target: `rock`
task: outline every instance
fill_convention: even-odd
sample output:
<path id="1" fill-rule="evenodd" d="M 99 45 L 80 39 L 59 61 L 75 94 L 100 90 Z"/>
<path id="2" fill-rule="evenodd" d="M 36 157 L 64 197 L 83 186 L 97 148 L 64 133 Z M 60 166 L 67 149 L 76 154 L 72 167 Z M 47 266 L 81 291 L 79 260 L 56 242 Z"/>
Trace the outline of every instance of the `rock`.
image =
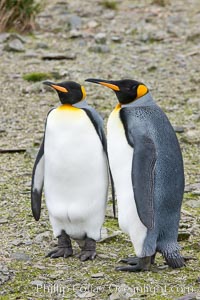
<path id="1" fill-rule="evenodd" d="M 198 142 L 200 137 L 199 136 L 199 131 L 197 130 L 188 130 L 186 134 L 186 142 L 190 144 Z"/>
<path id="2" fill-rule="evenodd" d="M 114 293 L 110 295 L 109 300 L 121 300 L 119 293 Z"/>
<path id="3" fill-rule="evenodd" d="M 167 33 L 163 31 L 159 31 L 155 32 L 142 32 L 140 36 L 140 40 L 143 42 L 147 42 L 149 43 L 162 41 L 166 39 L 167 37 Z"/>
<path id="4" fill-rule="evenodd" d="M 151 36 L 151 40 L 154 41 L 161 41 L 166 39 L 167 37 L 167 33 L 164 31 L 159 30 L 161 31 L 157 31 Z"/>
<path id="5" fill-rule="evenodd" d="M 189 98 L 187 102 L 189 104 L 194 104 L 198 106 L 199 108 L 200 106 L 200 98 L 198 97 L 199 98 L 195 97 L 193 98 Z"/>
<path id="6" fill-rule="evenodd" d="M 99 242 L 101 243 L 108 242 L 113 240 L 122 233 L 120 232 L 122 231 L 115 231 L 110 235 L 106 234 L 102 236 L 100 241 Z"/>
<path id="7" fill-rule="evenodd" d="M 104 278 L 104 273 L 102 272 L 99 273 L 93 274 L 92 273 L 91 278 Z"/>
<path id="8" fill-rule="evenodd" d="M 99 253 L 98 256 L 99 258 L 106 259 L 110 259 L 110 255 L 109 257 L 108 255 Z"/>
<path id="9" fill-rule="evenodd" d="M 180 25 L 180 24 L 183 20 L 182 16 L 179 15 L 181 14 L 174 14 L 169 16 L 168 15 L 167 21 L 171 24 L 176 25 Z"/>
<path id="10" fill-rule="evenodd" d="M 20 40 L 24 45 L 26 42 L 25 36 L 24 38 L 23 36 L 16 33 L 11 33 L 10 36 L 10 40 L 13 39 L 17 39 Z"/>
<path id="11" fill-rule="evenodd" d="M 179 232 L 178 235 L 178 241 L 181 241 L 188 240 L 190 236 L 190 233 L 188 232 Z"/>
<path id="12" fill-rule="evenodd" d="M 40 285 L 40 287 L 44 285 L 44 282 L 40 280 L 35 280 L 29 283 L 31 284 L 31 285 L 39 287 Z"/>
<path id="13" fill-rule="evenodd" d="M 46 231 L 44 232 L 43 232 L 35 236 L 37 237 L 34 238 L 34 242 L 38 244 L 39 244 L 44 241 L 49 241 L 51 236 L 51 232 L 50 231 Z"/>
<path id="14" fill-rule="evenodd" d="M 93 20 L 91 21 L 89 21 L 87 25 L 89 28 L 93 29 L 99 26 L 99 23 Z"/>
<path id="15" fill-rule="evenodd" d="M 30 240 L 26 240 L 22 242 L 24 243 L 22 244 L 28 245 L 32 245 L 32 241 Z M 30 188 L 31 184 L 31 182 L 29 185 Z"/>
<path id="16" fill-rule="evenodd" d="M 42 56 L 42 60 L 74 60 L 76 59 L 76 55 L 72 53 L 67 54 L 63 53 L 65 54 L 57 53 L 47 53 L 49 54 L 45 54 Z"/>
<path id="17" fill-rule="evenodd" d="M 77 296 L 82 299 L 89 298 L 91 298 L 95 296 L 95 294 L 89 291 L 88 291 L 81 293 L 82 292 L 77 292 Z"/>
<path id="18" fill-rule="evenodd" d="M 15 252 L 17 253 L 13 253 L 12 252 L 11 257 L 13 260 L 24 261 L 30 261 L 31 259 L 26 253 L 20 252 Z"/>
<path id="19" fill-rule="evenodd" d="M 180 126 L 175 126 L 177 125 L 173 126 L 174 130 L 175 130 L 175 132 L 179 133 L 183 133 L 184 131 L 184 127 Z"/>
<path id="20" fill-rule="evenodd" d="M 112 300 L 123 300 L 130 299 L 134 294 L 134 289 L 133 289 L 129 286 L 125 284 L 119 284 L 118 286 L 114 285 L 112 289 L 112 284 L 110 287 L 110 291 L 113 291 L 113 293 L 111 294 L 109 299 Z"/>
<path id="21" fill-rule="evenodd" d="M 196 182 L 198 183 L 190 184 L 186 185 L 185 188 L 185 192 L 189 192 L 197 190 L 200 190 L 200 182 Z"/>
<path id="22" fill-rule="evenodd" d="M 41 82 L 37 82 L 33 84 L 32 84 L 29 86 L 22 88 L 22 90 L 21 90 L 23 94 L 33 93 L 37 94 L 38 93 L 44 92 L 45 91 L 45 87 L 43 86 Z"/>
<path id="23" fill-rule="evenodd" d="M 192 293 L 187 295 L 186 295 L 179 298 L 176 298 L 176 300 L 196 300 L 197 293 L 196 295 L 196 293 Z"/>
<path id="24" fill-rule="evenodd" d="M 35 49 L 48 49 L 49 47 L 46 43 L 42 42 L 40 42 L 36 44 Z"/>
<path id="25" fill-rule="evenodd" d="M 24 242 L 18 239 L 14 239 L 16 240 L 12 240 L 12 245 L 17 246 L 24 244 L 22 243 Z"/>
<path id="26" fill-rule="evenodd" d="M 68 7 L 68 3 L 65 2 L 67 1 L 59 1 L 57 2 L 56 2 L 54 6 L 52 6 L 51 10 L 53 11 L 51 12 L 57 11 L 58 13 L 62 13 L 62 14 L 66 12 L 66 10 L 67 12 L 69 8 Z"/>
<path id="27" fill-rule="evenodd" d="M 190 207 L 195 208 L 199 208 L 200 206 L 200 200 L 189 200 L 185 203 Z"/>
<path id="28" fill-rule="evenodd" d="M 95 38 L 96 43 L 101 44 L 105 44 L 106 42 L 106 34 L 104 33 L 98 32 L 100 33 L 96 34 L 94 38 Z"/>
<path id="29" fill-rule="evenodd" d="M 70 38 L 77 38 L 82 37 L 82 32 L 76 29 L 72 29 L 69 34 L 70 36 Z"/>
<path id="30" fill-rule="evenodd" d="M 0 36 L 0 43 L 4 43 L 5 42 L 9 39 L 10 35 L 9 33 L 1 33 Z"/>
<path id="31" fill-rule="evenodd" d="M 0 220 L 0 224 L 5 224 L 9 222 L 9 220 L 5 218 L 1 218 Z"/>
<path id="32" fill-rule="evenodd" d="M 108 53 L 110 52 L 110 48 L 106 45 L 102 45 L 98 44 L 100 45 L 96 45 L 89 47 L 89 51 L 99 53 Z"/>
<path id="33" fill-rule="evenodd" d="M 149 41 L 150 39 L 150 38 L 149 34 L 145 32 L 146 33 L 142 33 L 140 36 L 140 40 L 141 42 L 145 42 L 145 43 Z"/>
<path id="34" fill-rule="evenodd" d="M 0 265 L 0 285 L 2 285 L 7 282 L 7 281 L 11 279 L 12 275 L 13 275 L 11 271 L 8 270 L 7 266 L 3 265 Z"/>
<path id="35" fill-rule="evenodd" d="M 200 120 L 200 114 L 195 114 L 197 115 L 193 115 L 193 119 L 195 122 L 199 122 Z"/>
<path id="36" fill-rule="evenodd" d="M 172 275 L 175 274 L 177 275 L 180 271 L 179 269 L 175 269 L 171 271 L 168 273 Z"/>
<path id="37" fill-rule="evenodd" d="M 26 53 L 22 56 L 26 59 L 37 58 L 38 56 L 38 54 L 36 52 L 32 51 L 29 51 L 25 52 Z M 38 64 L 40 61 L 41 60 L 38 60 Z"/>
<path id="38" fill-rule="evenodd" d="M 119 36 L 113 36 L 112 35 L 111 40 L 116 43 L 121 43 L 122 42 L 122 38 Z"/>
<path id="39" fill-rule="evenodd" d="M 68 19 L 68 24 L 69 22 L 70 29 L 74 30 L 75 29 L 80 29 L 82 22 L 80 17 L 76 15 L 70 15 Z"/>
<path id="40" fill-rule="evenodd" d="M 200 41 L 200 33 L 198 30 L 197 32 L 193 32 L 192 34 L 187 37 L 187 41 L 190 41 L 194 43 L 199 43 Z"/>
<path id="41" fill-rule="evenodd" d="M 103 227 L 101 229 L 101 239 L 107 238 L 108 237 L 108 233 L 107 228 Z"/>
<path id="42" fill-rule="evenodd" d="M 33 159 L 35 159 L 37 155 L 38 151 L 38 148 L 34 147 L 32 148 L 27 148 L 26 151 L 26 157 Z"/>
<path id="43" fill-rule="evenodd" d="M 160 265 L 162 266 L 158 266 L 159 271 L 160 270 L 164 270 L 169 268 L 169 266 L 167 265 Z"/>
<path id="44" fill-rule="evenodd" d="M 111 20 L 115 17 L 116 13 L 113 11 L 109 11 L 111 12 L 107 12 L 104 14 L 104 18 L 110 20 Z"/>
<path id="45" fill-rule="evenodd" d="M 13 40 L 9 42 L 5 45 L 4 50 L 8 51 L 19 52 L 23 52 L 25 51 L 23 43 L 18 39 L 13 39 Z"/>

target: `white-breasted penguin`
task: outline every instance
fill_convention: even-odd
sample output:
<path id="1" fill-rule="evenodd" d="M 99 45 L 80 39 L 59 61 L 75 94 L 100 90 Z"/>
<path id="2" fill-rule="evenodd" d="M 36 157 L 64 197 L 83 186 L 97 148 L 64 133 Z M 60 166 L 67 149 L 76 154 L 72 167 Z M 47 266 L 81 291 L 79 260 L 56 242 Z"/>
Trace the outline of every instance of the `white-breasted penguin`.
<path id="1" fill-rule="evenodd" d="M 122 261 L 129 264 L 125 266 L 120 266 L 116 268 L 118 270 L 135 272 L 149 269 L 155 258 L 156 252 L 161 252 L 169 266 L 176 268 L 184 266 L 184 261 L 179 252 L 180 248 L 177 241 L 181 207 L 184 190 L 184 172 L 182 156 L 179 144 L 175 133 L 166 115 L 154 101 L 148 89 L 143 83 L 132 80 L 128 80 L 110 81 L 98 79 L 87 79 L 86 81 L 97 83 L 112 89 L 115 93 L 118 99 L 119 103 L 109 117 L 107 128 L 108 156 L 117 196 L 119 225 L 124 232 L 128 233 L 132 242 L 137 257 L 123 259 Z"/>
<path id="2" fill-rule="evenodd" d="M 81 248 L 80 258 L 83 262 L 88 259 L 94 259 L 96 255 L 96 241 L 100 239 L 100 232 L 104 219 L 106 206 L 108 187 L 108 166 L 107 157 L 106 140 L 103 129 L 103 121 L 97 112 L 83 100 L 86 95 L 84 87 L 77 83 L 72 81 L 57 83 L 46 81 L 45 84 L 55 89 L 62 104 L 49 112 L 46 121 L 44 137 L 34 165 L 32 177 L 31 202 L 33 215 L 36 221 L 40 219 L 42 190 L 44 185 L 45 198 L 50 220 L 53 230 L 54 236 L 58 238 L 58 247 L 50 252 L 47 256 L 54 258 L 71 256 L 73 252 L 70 238 L 76 240 Z"/>

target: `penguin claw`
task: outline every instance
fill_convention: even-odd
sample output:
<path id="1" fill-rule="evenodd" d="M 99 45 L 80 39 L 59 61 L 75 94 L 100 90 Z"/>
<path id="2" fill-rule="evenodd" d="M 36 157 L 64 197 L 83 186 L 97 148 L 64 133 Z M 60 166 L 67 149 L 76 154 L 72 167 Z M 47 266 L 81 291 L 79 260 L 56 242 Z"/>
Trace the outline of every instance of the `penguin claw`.
<path id="1" fill-rule="evenodd" d="M 90 260 L 94 260 L 96 256 L 96 251 L 82 251 L 79 256 L 79 259 L 82 261 Z"/>
<path id="2" fill-rule="evenodd" d="M 55 258 L 62 257 L 66 258 L 70 256 L 72 256 L 73 252 L 71 248 L 57 248 L 49 252 L 46 256 L 46 257 Z"/>
<path id="3" fill-rule="evenodd" d="M 145 271 L 138 265 L 132 266 L 128 265 L 130 266 L 119 266 L 114 269 L 117 271 L 123 271 L 132 272 L 136 272 Z"/>
<path id="4" fill-rule="evenodd" d="M 135 272 L 146 271 L 150 270 L 151 264 L 151 256 L 147 256 L 147 257 L 140 258 L 136 257 L 132 257 L 124 260 L 129 262 L 130 265 L 126 266 L 119 266 L 114 269 L 118 271 L 122 271 Z M 132 262 L 132 266 L 131 264 Z"/>
<path id="5" fill-rule="evenodd" d="M 138 257 L 127 257 L 129 258 L 124 258 L 119 261 L 125 263 L 126 263 L 130 265 L 137 265 L 138 263 Z"/>

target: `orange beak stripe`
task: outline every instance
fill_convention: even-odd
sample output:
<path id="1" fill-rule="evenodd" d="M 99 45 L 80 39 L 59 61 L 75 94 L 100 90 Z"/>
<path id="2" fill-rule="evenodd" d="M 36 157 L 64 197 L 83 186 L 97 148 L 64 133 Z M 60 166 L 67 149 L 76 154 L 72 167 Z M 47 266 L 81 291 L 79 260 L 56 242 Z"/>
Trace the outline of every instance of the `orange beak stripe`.
<path id="1" fill-rule="evenodd" d="M 64 92 L 65 92 L 65 93 L 69 91 L 65 88 L 57 85 L 50 85 L 55 89 L 59 91 Z"/>
<path id="2" fill-rule="evenodd" d="M 104 82 L 99 82 L 99 84 L 103 85 L 115 91 L 120 91 L 119 87 L 116 85 Z"/>

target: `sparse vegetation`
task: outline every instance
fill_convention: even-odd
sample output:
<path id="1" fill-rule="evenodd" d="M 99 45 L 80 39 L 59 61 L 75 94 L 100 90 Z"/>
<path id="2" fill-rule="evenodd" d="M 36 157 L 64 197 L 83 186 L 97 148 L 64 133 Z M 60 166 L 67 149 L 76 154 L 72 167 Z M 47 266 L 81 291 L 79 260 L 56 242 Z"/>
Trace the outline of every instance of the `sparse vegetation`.
<path id="1" fill-rule="evenodd" d="M 33 0 L 1 0 L 0 3 L 0 32 L 3 32 L 9 30 L 15 30 L 21 32 L 27 31 L 31 31 L 35 26 L 35 18 L 37 14 L 40 10 L 40 5 Z"/>
<path id="2" fill-rule="evenodd" d="M 158 6 L 163 6 L 163 7 L 170 4 L 170 0 L 153 0 L 152 3 L 153 4 L 160 5 Z"/>
<path id="3" fill-rule="evenodd" d="M 101 2 L 101 5 L 105 7 L 106 8 L 116 10 L 117 8 L 117 2 L 114 1 L 104 0 Z"/>
<path id="4" fill-rule="evenodd" d="M 33 72 L 35 73 L 30 73 L 23 75 L 23 79 L 29 81 L 35 82 L 44 80 L 53 78 L 52 74 L 51 73 Z"/>

